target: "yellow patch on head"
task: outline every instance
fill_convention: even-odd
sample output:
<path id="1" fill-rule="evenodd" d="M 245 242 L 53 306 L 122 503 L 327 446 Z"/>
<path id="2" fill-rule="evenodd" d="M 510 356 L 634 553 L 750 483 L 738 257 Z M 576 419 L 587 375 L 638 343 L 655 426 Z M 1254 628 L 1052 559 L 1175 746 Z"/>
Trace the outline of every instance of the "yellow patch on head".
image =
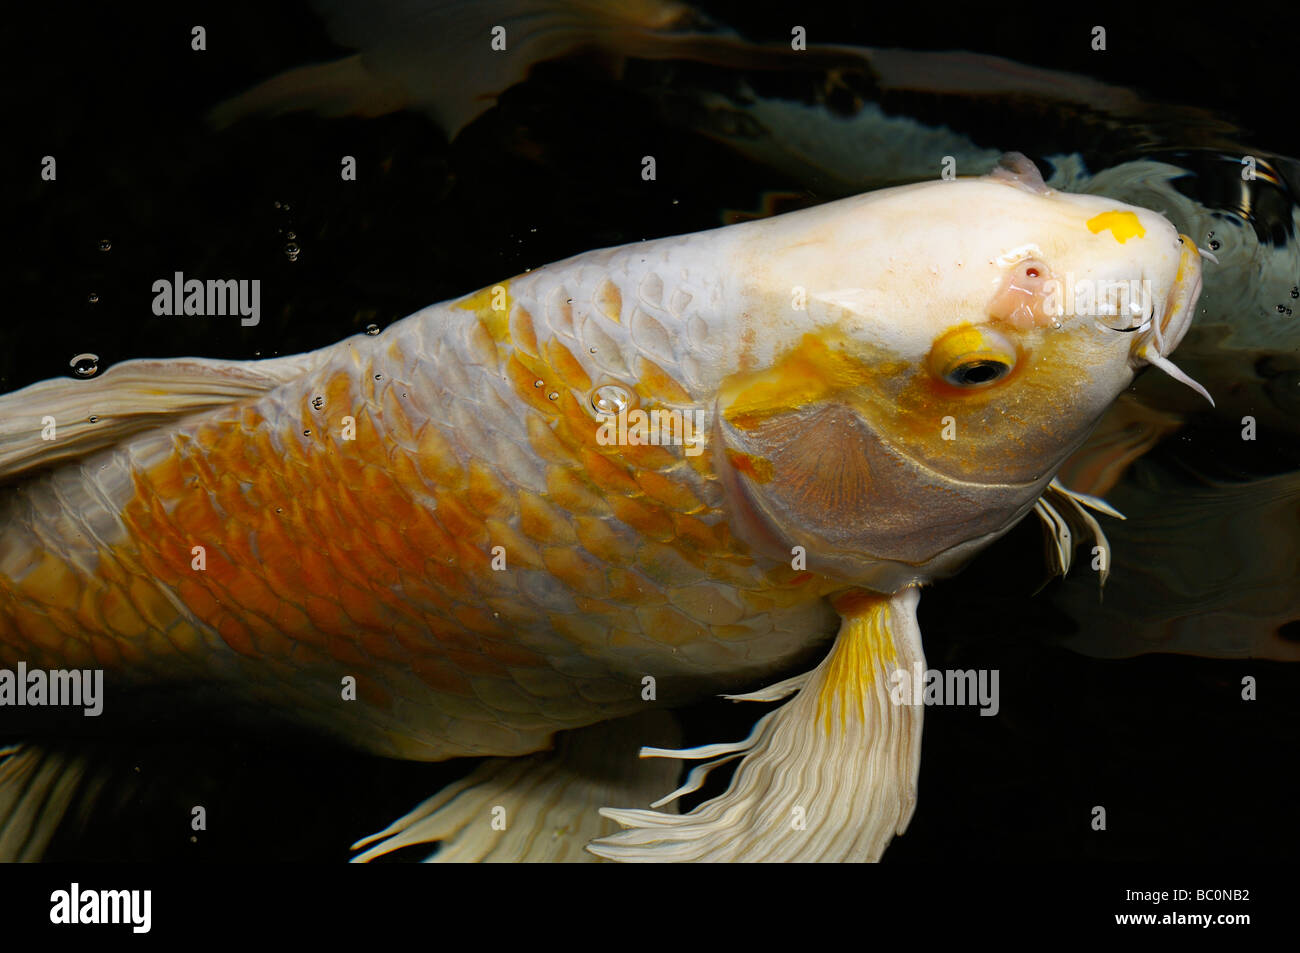
<path id="1" fill-rule="evenodd" d="M 741 429 L 750 429 L 772 414 L 802 407 L 840 391 L 864 385 L 872 379 L 874 371 L 842 348 L 826 341 L 827 334 L 807 333 L 800 343 L 778 359 L 770 369 L 735 375 L 724 386 L 720 402 L 725 406 L 724 415 L 728 422 Z"/>
<path id="2" fill-rule="evenodd" d="M 1124 244 L 1130 238 L 1141 238 L 1145 236 L 1145 232 L 1135 212 L 1130 211 L 1112 211 L 1099 214 L 1088 220 L 1086 225 L 1093 234 L 1098 234 L 1105 230 L 1110 230 L 1113 236 L 1120 244 Z"/>

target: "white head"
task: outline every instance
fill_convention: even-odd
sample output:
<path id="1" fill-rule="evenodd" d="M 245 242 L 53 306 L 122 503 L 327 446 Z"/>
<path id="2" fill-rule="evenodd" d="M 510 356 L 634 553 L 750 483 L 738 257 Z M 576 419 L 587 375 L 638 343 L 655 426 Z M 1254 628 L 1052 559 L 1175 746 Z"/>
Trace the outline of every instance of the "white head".
<path id="1" fill-rule="evenodd" d="M 1200 261 L 1195 246 L 1158 213 L 1103 198 L 1050 191 L 1027 160 L 1013 154 L 993 175 L 884 190 L 744 226 L 734 259 L 742 352 L 740 368 L 723 382 L 717 400 L 717 465 L 750 544 L 786 559 L 795 544 L 806 548 L 810 567 L 882 590 L 953 571 L 971 554 L 1015 524 L 1141 366 L 1149 362 L 1172 368 L 1166 357 L 1187 330 L 1200 288 Z"/>

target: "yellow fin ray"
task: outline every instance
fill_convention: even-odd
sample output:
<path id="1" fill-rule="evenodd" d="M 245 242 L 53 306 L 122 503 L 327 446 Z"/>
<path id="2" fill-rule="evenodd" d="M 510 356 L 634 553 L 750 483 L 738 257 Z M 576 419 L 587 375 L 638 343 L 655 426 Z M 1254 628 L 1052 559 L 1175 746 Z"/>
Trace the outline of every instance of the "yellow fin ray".
<path id="1" fill-rule="evenodd" d="M 600 857 L 624 861 L 876 861 L 894 836 L 905 831 L 915 808 L 923 710 L 921 705 L 896 704 L 891 696 L 892 672 L 925 668 L 915 612 L 920 591 L 909 587 L 889 598 L 852 591 L 834 601 L 844 620 L 832 651 L 813 672 L 738 699 L 771 701 L 794 693 L 794 698 L 761 718 L 746 741 L 680 750 L 642 748 L 641 757 L 715 760 L 692 771 L 685 785 L 655 804 L 662 804 L 699 787 L 710 768 L 744 756 L 726 792 L 682 815 L 646 810 L 602 809 L 601 814 L 627 829 L 592 842 L 587 849 Z"/>

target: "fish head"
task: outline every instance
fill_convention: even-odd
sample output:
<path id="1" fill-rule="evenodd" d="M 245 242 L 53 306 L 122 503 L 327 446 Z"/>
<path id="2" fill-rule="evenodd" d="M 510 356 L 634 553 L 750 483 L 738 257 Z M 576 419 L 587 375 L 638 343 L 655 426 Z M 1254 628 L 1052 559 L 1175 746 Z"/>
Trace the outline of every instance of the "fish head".
<path id="1" fill-rule="evenodd" d="M 1055 473 L 1144 364 L 1162 360 L 1186 332 L 1200 289 L 1200 260 L 1193 243 L 1156 212 L 1104 198 L 1047 189 L 1029 160 L 1014 157 L 989 176 L 888 189 L 753 224 L 734 252 L 742 306 L 740 367 L 720 382 L 715 417 L 715 463 L 732 506 L 738 531 L 755 549 L 788 562 L 801 546 L 808 568 L 885 592 L 949 573 L 1027 514 Z"/>

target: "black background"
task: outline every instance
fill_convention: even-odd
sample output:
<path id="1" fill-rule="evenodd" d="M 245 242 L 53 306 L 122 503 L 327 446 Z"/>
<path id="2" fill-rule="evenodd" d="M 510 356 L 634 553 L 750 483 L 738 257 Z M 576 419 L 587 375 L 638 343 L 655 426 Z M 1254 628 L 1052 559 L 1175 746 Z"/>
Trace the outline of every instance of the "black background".
<path id="1" fill-rule="evenodd" d="M 213 132 L 202 119 L 211 106 L 288 67 L 345 56 L 304 3 L 43 8 L 13 21 L 5 88 L 3 319 L 0 329 L 0 391 L 68 373 L 72 355 L 94 351 L 104 367 L 126 358 L 190 354 L 245 359 L 309 350 L 513 274 L 587 249 L 720 225 L 726 210 L 756 210 L 769 190 L 819 194 L 740 159 L 713 141 L 649 120 L 635 97 L 582 64 L 546 66 L 452 143 L 424 116 L 405 112 L 374 120 L 323 120 L 303 113 Z M 1300 670 L 1282 663 L 1152 656 L 1114 662 L 1081 657 L 1057 645 L 1074 624 L 1035 591 L 1044 575 L 1038 527 L 1023 524 L 957 578 L 926 591 L 920 617 L 931 667 L 1000 669 L 1002 714 L 982 719 L 974 708 L 928 709 L 918 813 L 884 862 L 956 865 L 1041 860 L 1286 861 L 1297 855 L 1295 762 Z M 351 841 L 385 825 L 463 770 L 463 766 L 404 764 L 354 754 L 285 733 L 250 733 L 147 711 L 125 734 L 94 744 L 137 780 L 90 831 L 55 844 L 58 859 L 344 860 Z M 785 41 L 792 22 L 807 26 L 811 42 L 981 51 L 1135 87 L 1156 99 L 1198 105 L 1241 126 L 1244 140 L 1296 157 L 1294 24 L 1261 12 L 1140 7 L 1063 11 L 1009 4 L 900 8 L 712 2 L 699 5 L 754 40 Z M 177 270 L 194 275 L 251 275 L 263 278 L 262 324 L 152 316 L 150 283 Z M 708 702 L 686 714 L 689 742 L 721 741 L 746 734 L 754 710 Z M 191 840 L 188 805 L 207 804 L 210 830 Z M 1239 680 L 1249 673 L 1260 680 L 1260 701 L 1242 703 Z M 338 156 L 357 156 L 359 181 L 339 182 Z M 649 152 L 658 158 L 658 181 L 642 182 L 638 160 Z M 40 156 L 58 157 L 58 183 L 39 180 Z M 1109 29 L 1106 54 L 1087 47 L 1095 22 Z M 207 26 L 208 52 L 190 51 L 189 27 Z M 1007 139 L 997 116 L 979 116 L 989 139 Z M 1106 805 L 1110 829 L 1091 831 L 1090 810 Z M 290 230 L 303 250 L 294 262 L 283 251 Z"/>

